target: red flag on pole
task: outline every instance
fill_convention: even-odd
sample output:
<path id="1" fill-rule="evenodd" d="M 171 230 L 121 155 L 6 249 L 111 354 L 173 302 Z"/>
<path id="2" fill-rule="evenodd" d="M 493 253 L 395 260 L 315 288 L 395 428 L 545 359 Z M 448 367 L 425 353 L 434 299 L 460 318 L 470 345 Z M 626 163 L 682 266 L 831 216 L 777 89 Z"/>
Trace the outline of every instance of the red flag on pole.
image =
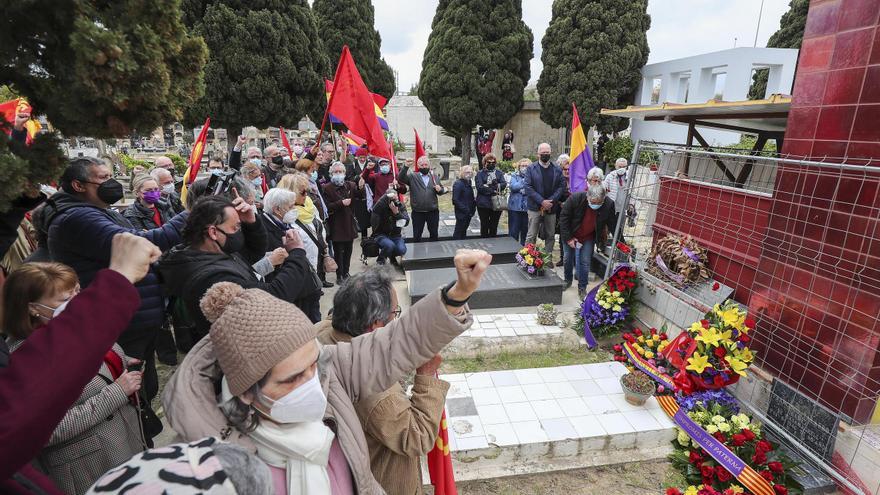
<path id="1" fill-rule="evenodd" d="M 446 413 L 443 411 L 440 427 L 434 448 L 427 455 L 427 460 L 431 483 L 435 486 L 434 495 L 458 495 L 453 472 L 449 446 Z"/>
<path id="2" fill-rule="evenodd" d="M 376 104 L 371 93 L 367 88 L 356 67 L 347 45 L 344 45 L 333 81 L 333 90 L 329 99 L 327 112 L 343 122 L 350 132 L 365 139 L 371 154 L 378 157 L 385 157 L 391 159 L 392 154 L 389 149 L 383 131 L 376 114 Z"/>
<path id="3" fill-rule="evenodd" d="M 194 182 L 200 169 L 201 161 L 207 141 L 207 134 L 210 124 L 210 118 L 207 118 L 194 144 L 189 160 L 187 169 L 184 175 L 181 191 L 181 202 L 186 205 L 186 199 L 188 186 Z"/>
<path id="4" fill-rule="evenodd" d="M 423 144 L 416 130 L 413 128 L 415 136 L 415 159 L 416 165 L 421 156 L 425 156 L 426 154 Z"/>
<path id="5" fill-rule="evenodd" d="M 288 137 L 284 128 L 279 126 L 280 130 L 280 134 L 282 146 L 287 149 L 289 158 L 291 156 L 292 156 L 293 151 L 289 143 Z"/>

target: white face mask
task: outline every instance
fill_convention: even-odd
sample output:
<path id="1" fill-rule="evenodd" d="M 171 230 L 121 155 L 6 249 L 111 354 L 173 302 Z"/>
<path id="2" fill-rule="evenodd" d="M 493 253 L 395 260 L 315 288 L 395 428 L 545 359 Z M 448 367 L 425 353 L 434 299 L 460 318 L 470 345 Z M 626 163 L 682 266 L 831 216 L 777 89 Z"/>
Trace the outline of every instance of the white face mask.
<path id="1" fill-rule="evenodd" d="M 162 192 L 169 195 L 175 192 L 175 187 L 173 183 L 169 183 L 162 187 Z"/>
<path id="2" fill-rule="evenodd" d="M 282 221 L 286 224 L 291 225 L 297 222 L 299 212 L 295 207 L 294 209 L 287 211 L 284 215 Z"/>
<path id="3" fill-rule="evenodd" d="M 317 369 L 312 379 L 295 389 L 278 400 L 274 400 L 262 394 L 264 400 L 271 404 L 269 416 L 278 423 L 294 423 L 322 421 L 326 408 L 327 401 L 320 384 Z"/>
<path id="4" fill-rule="evenodd" d="M 36 305 L 52 311 L 52 318 L 48 318 L 40 314 L 39 317 L 44 319 L 49 320 L 56 317 L 62 313 L 66 308 L 71 299 L 69 299 L 60 304 L 55 308 L 50 307 L 39 303 L 32 303 Z"/>

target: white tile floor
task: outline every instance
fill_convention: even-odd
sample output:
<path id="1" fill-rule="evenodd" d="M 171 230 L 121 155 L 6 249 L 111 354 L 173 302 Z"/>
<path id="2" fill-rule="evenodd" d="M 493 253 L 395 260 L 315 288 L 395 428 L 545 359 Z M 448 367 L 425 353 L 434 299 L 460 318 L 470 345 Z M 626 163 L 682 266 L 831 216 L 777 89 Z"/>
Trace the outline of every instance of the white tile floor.
<path id="1" fill-rule="evenodd" d="M 453 452 L 483 448 L 489 445 L 508 446 L 649 431 L 673 429 L 674 425 L 652 397 L 644 406 L 633 406 L 625 401 L 619 383 L 619 377 L 627 372 L 621 363 L 598 363 L 562 367 L 445 375 L 440 377 L 451 383 L 450 393 L 456 398 L 472 398 L 476 407 L 477 415 L 448 418 L 450 442 Z M 527 319 L 529 315 L 517 315 Z M 477 316 L 486 319 L 493 316 Z"/>
<path id="2" fill-rule="evenodd" d="M 471 328 L 460 335 L 464 337 L 496 338 L 507 337 L 560 334 L 563 330 L 558 326 L 543 326 L 536 323 L 535 314 L 500 314 L 496 315 L 477 315 Z"/>

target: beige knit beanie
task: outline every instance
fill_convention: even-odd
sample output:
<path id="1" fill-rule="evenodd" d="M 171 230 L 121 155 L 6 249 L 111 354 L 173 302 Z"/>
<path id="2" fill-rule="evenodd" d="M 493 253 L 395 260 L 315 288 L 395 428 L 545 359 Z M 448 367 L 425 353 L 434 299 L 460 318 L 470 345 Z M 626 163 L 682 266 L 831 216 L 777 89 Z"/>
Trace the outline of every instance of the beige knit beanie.
<path id="1" fill-rule="evenodd" d="M 210 335 L 216 356 L 233 395 L 240 395 L 266 375 L 272 368 L 299 348 L 316 337 L 311 321 L 294 305 L 281 300 L 260 289 L 245 289 L 231 282 L 220 282 L 213 285 L 201 299 L 200 306 L 207 319 L 211 322 Z"/>

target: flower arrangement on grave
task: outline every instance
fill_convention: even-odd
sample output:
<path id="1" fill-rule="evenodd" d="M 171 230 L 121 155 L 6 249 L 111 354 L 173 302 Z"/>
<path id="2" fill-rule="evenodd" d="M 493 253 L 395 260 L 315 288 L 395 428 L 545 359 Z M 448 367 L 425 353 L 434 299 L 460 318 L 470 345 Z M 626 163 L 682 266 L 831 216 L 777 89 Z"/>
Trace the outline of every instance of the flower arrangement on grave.
<path id="1" fill-rule="evenodd" d="M 670 342 L 664 327 L 659 332 L 656 328 L 652 328 L 647 332 L 637 328 L 630 332 L 622 333 L 623 342 L 613 346 L 613 360 L 624 363 L 632 374 L 637 368 L 631 359 L 642 359 L 649 364 L 655 367 L 660 374 L 669 372 L 669 366 L 662 352 L 667 348 Z M 658 382 L 656 390 L 657 394 L 669 395 L 673 393 L 674 389 Z M 627 343 L 630 350 L 635 353 L 638 357 L 629 358 L 624 348 Z"/>
<path id="2" fill-rule="evenodd" d="M 536 319 L 537 324 L 545 326 L 549 326 L 556 325 L 558 313 L 553 304 L 546 303 L 538 306 L 537 310 Z"/>
<path id="3" fill-rule="evenodd" d="M 603 336 L 621 332 L 625 328 L 632 322 L 635 316 L 636 291 L 638 286 L 638 273 L 627 265 L 621 265 L 616 269 L 611 277 L 589 293 L 582 303 L 580 316 L 582 317 L 584 333 L 588 328 L 592 336 Z"/>
<path id="4" fill-rule="evenodd" d="M 636 405 L 642 405 L 656 392 L 657 384 L 646 373 L 636 370 L 631 370 L 630 373 L 625 374 L 620 377 L 620 382 L 624 392 L 625 400 L 630 403 Z"/>
<path id="5" fill-rule="evenodd" d="M 517 254 L 515 258 L 519 267 L 531 275 L 540 276 L 544 274 L 545 266 L 550 262 L 550 255 L 540 247 L 534 244 L 526 244 Z"/>
<path id="6" fill-rule="evenodd" d="M 708 252 L 689 236 L 681 236 L 670 234 L 658 240 L 654 245 L 646 263 L 646 270 L 653 275 L 670 282 L 677 287 L 682 288 L 686 286 L 693 285 L 709 280 L 710 274 L 708 267 Z"/>

